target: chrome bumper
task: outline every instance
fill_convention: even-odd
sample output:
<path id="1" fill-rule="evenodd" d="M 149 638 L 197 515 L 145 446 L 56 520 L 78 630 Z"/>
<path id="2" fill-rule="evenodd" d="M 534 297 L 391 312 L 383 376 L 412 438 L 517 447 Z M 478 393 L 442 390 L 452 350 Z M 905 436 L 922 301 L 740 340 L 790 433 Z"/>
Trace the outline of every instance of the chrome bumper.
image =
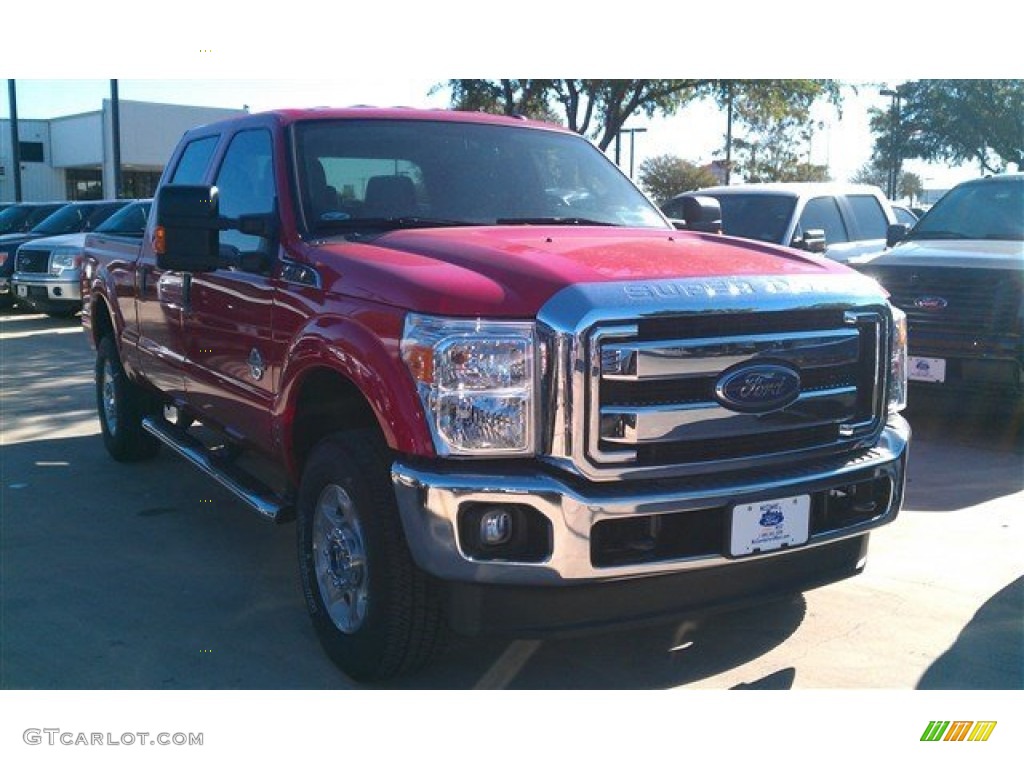
<path id="1" fill-rule="evenodd" d="M 856 455 L 810 462 L 764 474 L 732 476 L 729 483 L 715 477 L 648 484 L 630 484 L 625 494 L 617 483 L 590 483 L 574 487 L 552 475 L 511 473 L 501 475 L 448 472 L 419 468 L 398 460 L 392 467 L 392 477 L 403 526 L 413 557 L 421 568 L 442 580 L 492 584 L 551 585 L 671 573 L 724 566 L 757 558 L 783 557 L 803 547 L 736 559 L 721 554 L 611 567 L 594 567 L 591 556 L 591 530 L 598 521 L 638 515 L 659 515 L 840 488 L 859 477 L 888 477 L 892 484 L 889 507 L 868 521 L 813 535 L 805 546 L 811 547 L 862 534 L 894 520 L 901 506 L 910 427 L 901 416 L 891 417 L 876 446 Z M 550 521 L 552 533 L 552 555 L 542 562 L 481 561 L 467 556 L 459 543 L 458 522 L 459 509 L 468 504 L 497 504 L 531 505 Z"/>
<path id="2" fill-rule="evenodd" d="M 81 302 L 81 288 L 77 273 L 74 279 L 70 280 L 66 277 L 51 276 L 22 273 L 15 273 L 11 280 L 11 291 L 16 297 L 18 293 L 17 286 L 41 288 L 47 291 L 46 301 L 57 303 L 62 302 Z"/>

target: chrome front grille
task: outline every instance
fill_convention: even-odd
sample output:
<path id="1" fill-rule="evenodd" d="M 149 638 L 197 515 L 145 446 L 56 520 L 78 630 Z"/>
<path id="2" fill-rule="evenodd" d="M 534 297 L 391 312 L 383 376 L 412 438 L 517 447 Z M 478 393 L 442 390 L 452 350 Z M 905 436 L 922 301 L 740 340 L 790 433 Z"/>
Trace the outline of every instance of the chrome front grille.
<path id="1" fill-rule="evenodd" d="M 879 429 L 885 356 L 880 354 L 887 327 L 880 311 L 831 311 L 765 313 L 737 316 L 659 318 L 653 322 L 609 325 L 594 328 L 589 335 L 590 386 L 586 444 L 588 457 L 596 466 L 659 469 L 682 466 L 698 472 L 707 462 L 758 464 L 800 451 L 838 451 Z M 721 398 L 720 381 L 731 371 L 766 363 L 791 372 L 800 382 L 791 402 L 763 413 L 744 412 Z"/>
<path id="2" fill-rule="evenodd" d="M 43 274 L 48 273 L 50 252 L 49 250 L 34 249 L 21 248 L 17 253 L 17 258 L 15 266 L 15 271 L 23 273 L 38 274 Z"/>

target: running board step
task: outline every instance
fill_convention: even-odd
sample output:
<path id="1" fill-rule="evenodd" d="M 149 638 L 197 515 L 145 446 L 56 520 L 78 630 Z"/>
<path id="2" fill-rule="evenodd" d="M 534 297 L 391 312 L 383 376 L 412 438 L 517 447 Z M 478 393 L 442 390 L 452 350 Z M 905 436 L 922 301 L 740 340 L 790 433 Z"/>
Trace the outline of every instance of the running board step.
<path id="1" fill-rule="evenodd" d="M 145 430 L 210 477 L 219 483 L 262 517 L 273 522 L 288 518 L 291 511 L 290 506 L 278 495 L 257 479 L 243 470 L 214 456 L 209 449 L 198 440 L 160 418 L 148 417 L 143 420 L 142 425 Z"/>

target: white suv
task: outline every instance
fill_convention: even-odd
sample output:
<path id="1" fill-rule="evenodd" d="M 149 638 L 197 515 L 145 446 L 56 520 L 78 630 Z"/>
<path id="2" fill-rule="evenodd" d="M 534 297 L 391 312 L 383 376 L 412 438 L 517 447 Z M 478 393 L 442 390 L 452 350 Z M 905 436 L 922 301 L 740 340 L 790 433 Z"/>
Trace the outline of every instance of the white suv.
<path id="1" fill-rule="evenodd" d="M 835 260 L 844 262 L 855 256 L 879 252 L 885 249 L 888 227 L 898 222 L 890 204 L 881 190 L 874 186 L 833 183 L 763 183 L 713 187 L 676 196 L 660 207 L 669 218 L 683 219 L 683 199 L 694 196 L 715 198 L 721 206 L 723 234 L 790 246 L 821 253 Z"/>

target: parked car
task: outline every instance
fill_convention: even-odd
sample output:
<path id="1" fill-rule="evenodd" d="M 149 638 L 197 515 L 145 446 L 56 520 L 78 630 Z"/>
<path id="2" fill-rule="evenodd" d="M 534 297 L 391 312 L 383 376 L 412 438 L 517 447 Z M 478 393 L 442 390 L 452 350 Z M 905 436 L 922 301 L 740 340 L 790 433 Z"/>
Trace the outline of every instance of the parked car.
<path id="1" fill-rule="evenodd" d="M 87 231 L 94 229 L 111 215 L 126 205 L 130 201 L 124 200 L 116 201 L 83 201 L 59 204 L 57 208 L 28 231 L 16 231 L 0 236 L 0 307 L 13 305 L 14 299 L 10 283 L 14 270 L 14 257 L 18 248 L 25 243 L 44 237 Z M 2 211 L 0 217 L 9 212 Z"/>
<path id="2" fill-rule="evenodd" d="M 37 310 L 53 316 L 69 316 L 81 309 L 81 292 L 80 287 L 82 254 L 87 232 L 76 233 L 33 240 L 17 249 L 12 281 L 14 297 Z M 127 240 L 137 245 L 144 234 L 151 200 L 131 201 L 94 229 L 93 234 L 106 236 L 110 238 Z"/>
<path id="3" fill-rule="evenodd" d="M 888 227 L 898 222 L 893 209 L 881 190 L 874 186 L 830 183 L 766 183 L 712 187 L 676 196 L 661 206 L 664 213 L 672 219 L 684 219 L 684 202 L 689 197 L 710 197 L 719 201 L 722 211 L 723 234 L 790 246 L 825 255 L 835 260 L 844 262 L 857 255 L 884 250 Z"/>
<path id="4" fill-rule="evenodd" d="M 853 261 L 851 265 L 877 280 L 890 292 L 892 302 L 907 314 L 909 325 L 909 377 L 915 386 L 972 393 L 986 398 L 994 394 L 1009 394 L 1019 401 L 1024 390 L 1024 318 L 1024 173 L 968 181 L 952 189 L 902 238 L 893 237 L 891 251 Z"/>

